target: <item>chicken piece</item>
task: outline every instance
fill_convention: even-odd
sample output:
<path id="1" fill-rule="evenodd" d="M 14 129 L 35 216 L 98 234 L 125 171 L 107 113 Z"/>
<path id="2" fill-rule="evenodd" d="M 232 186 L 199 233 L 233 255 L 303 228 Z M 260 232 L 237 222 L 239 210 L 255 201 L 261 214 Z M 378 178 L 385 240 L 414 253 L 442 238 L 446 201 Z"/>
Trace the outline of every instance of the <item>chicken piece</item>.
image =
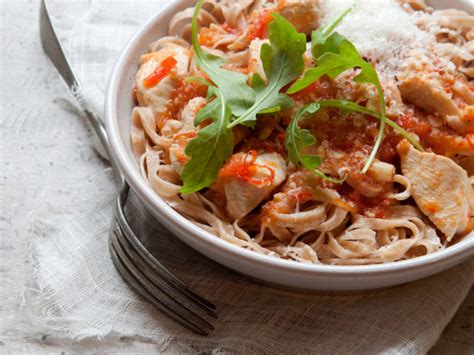
<path id="1" fill-rule="evenodd" d="M 474 105 L 467 105 L 462 111 L 462 117 L 456 116 L 449 116 L 447 119 L 447 123 L 454 129 L 458 132 L 465 134 L 474 133 Z"/>
<path id="2" fill-rule="evenodd" d="M 140 60 L 140 67 L 136 75 L 135 83 L 137 91 L 137 100 L 140 106 L 150 107 L 155 114 L 161 112 L 164 108 L 167 101 L 176 85 L 177 77 L 187 75 L 189 67 L 191 54 L 189 50 L 181 46 L 169 44 L 170 45 L 156 52 L 149 53 L 142 56 Z M 160 65 L 163 61 L 172 56 L 177 62 L 175 67 L 153 87 L 146 87 L 144 82 Z"/>
<path id="3" fill-rule="evenodd" d="M 447 95 L 439 81 L 418 75 L 414 75 L 403 80 L 399 87 L 403 100 L 416 105 L 425 110 L 431 112 L 438 112 L 441 116 L 445 118 L 448 116 L 460 116 L 461 114 L 458 108 L 452 99 Z"/>
<path id="4" fill-rule="evenodd" d="M 185 154 L 185 150 L 190 140 L 192 140 L 197 134 L 196 130 L 184 131 L 181 130 L 180 132 L 174 135 L 172 143 L 169 149 L 169 155 L 170 161 L 176 171 L 180 175 L 182 175 L 186 163 L 191 159 Z"/>
<path id="5" fill-rule="evenodd" d="M 424 0 L 398 0 L 398 1 L 402 6 L 406 4 L 413 10 L 416 11 L 425 11 L 428 7 Z"/>
<path id="6" fill-rule="evenodd" d="M 185 107 L 182 112 L 182 117 L 181 121 L 183 125 L 182 126 L 182 131 L 189 131 L 195 129 L 194 122 L 196 117 L 198 113 L 207 103 L 206 99 L 202 97 L 197 97 L 192 99 L 191 99 Z"/>
<path id="7" fill-rule="evenodd" d="M 227 202 L 227 211 L 230 216 L 235 219 L 241 219 L 250 212 L 269 196 L 272 191 L 286 179 L 286 162 L 278 153 L 264 153 L 258 155 L 252 165 L 253 168 L 249 169 L 251 175 L 248 179 L 244 179 L 240 176 L 234 176 L 227 174 L 221 178 Z M 221 171 L 225 171 L 233 161 L 237 160 L 244 161 L 249 158 L 244 154 L 240 153 L 233 156 Z M 259 181 L 266 183 L 258 184 Z"/>
<path id="8" fill-rule="evenodd" d="M 412 184 L 412 195 L 419 208 L 446 237 L 448 242 L 458 233 L 465 233 L 469 227 L 470 206 L 472 202 L 472 189 L 466 171 L 449 158 L 431 153 L 418 151 L 404 139 L 397 148 L 401 158 L 401 165 L 403 174 Z"/>
<path id="9" fill-rule="evenodd" d="M 456 81 L 452 87 L 452 89 L 455 95 L 461 98 L 466 104 L 470 105 L 474 105 L 474 93 L 469 87 L 467 83 L 462 82 L 458 80 L 459 81 Z M 473 59 L 474 61 L 474 56 Z"/>
<path id="10" fill-rule="evenodd" d="M 474 26 L 474 18 L 467 13 L 467 12 L 456 9 L 446 9 L 444 10 L 434 11 L 431 17 L 431 21 L 442 27 L 445 27 L 461 31 L 464 29 L 472 29 Z"/>
<path id="11" fill-rule="evenodd" d="M 171 163 L 176 172 L 181 176 L 184 170 L 185 164 L 187 163 L 188 159 L 184 152 L 185 147 L 179 144 L 172 144 L 169 150 L 169 154 Z"/>
<path id="12" fill-rule="evenodd" d="M 249 47 L 250 53 L 250 59 L 248 67 L 250 73 L 253 74 L 257 73 L 266 83 L 267 79 L 262 62 L 260 57 L 261 49 L 264 43 L 269 43 L 269 40 L 264 40 L 256 39 L 251 42 Z"/>
<path id="13" fill-rule="evenodd" d="M 417 106 L 429 112 L 438 112 L 441 117 L 445 120 L 448 125 L 458 132 L 464 134 L 474 132 L 474 119 L 472 111 L 468 108 L 462 112 L 451 98 L 445 91 L 439 81 L 428 77 L 416 75 L 407 78 L 398 86 L 403 99 L 404 100 Z"/>
<path id="14" fill-rule="evenodd" d="M 306 33 L 308 35 L 314 30 L 319 27 L 320 0 L 285 0 L 279 2 L 279 13 L 294 25 L 298 32 Z"/>

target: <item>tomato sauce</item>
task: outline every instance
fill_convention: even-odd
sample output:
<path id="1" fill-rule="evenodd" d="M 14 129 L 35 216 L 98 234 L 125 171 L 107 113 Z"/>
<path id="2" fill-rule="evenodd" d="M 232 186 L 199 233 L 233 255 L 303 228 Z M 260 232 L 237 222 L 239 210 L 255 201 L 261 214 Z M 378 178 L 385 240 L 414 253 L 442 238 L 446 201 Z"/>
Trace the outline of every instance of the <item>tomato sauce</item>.
<path id="1" fill-rule="evenodd" d="M 196 137 L 197 136 L 197 132 L 195 131 L 187 131 L 189 132 L 184 132 L 177 134 L 174 138 L 174 140 L 180 140 L 183 138 L 186 140 L 188 140 Z"/>
<path id="2" fill-rule="evenodd" d="M 423 147 L 425 148 L 430 148 L 434 153 L 446 156 L 451 156 L 467 150 L 474 152 L 474 134 L 461 135 L 446 124 L 439 127 L 434 127 L 429 124 L 429 114 L 425 113 L 420 110 L 416 110 L 412 113 L 398 116 L 395 120 L 398 124 L 409 132 L 417 134 Z"/>
<path id="3" fill-rule="evenodd" d="M 299 190 L 295 192 L 290 195 L 292 197 L 301 205 L 306 203 L 312 201 L 313 197 L 313 191 L 309 188 L 304 188 L 304 187 Z"/>
<path id="4" fill-rule="evenodd" d="M 157 121 L 157 127 L 161 130 L 165 124 L 169 119 L 176 119 L 179 113 L 186 105 L 190 100 L 196 97 L 205 97 L 207 94 L 207 88 L 206 86 L 196 82 L 186 82 L 185 79 L 179 78 L 176 87 L 172 92 L 170 98 L 167 102 L 163 111 L 161 112 Z"/>
<path id="5" fill-rule="evenodd" d="M 269 24 L 272 20 L 272 15 L 270 10 L 268 9 L 264 9 L 264 10 L 260 12 L 257 21 L 249 26 L 248 35 L 248 40 L 251 41 L 255 39 L 261 39 L 265 38 L 265 36 L 268 30 L 268 26 Z"/>
<path id="6" fill-rule="evenodd" d="M 176 67 L 177 63 L 176 59 L 172 56 L 171 56 L 164 59 L 158 66 L 153 73 L 146 77 L 143 81 L 144 86 L 149 89 L 154 87 L 160 83 L 170 72 L 174 68 Z"/>
<path id="7" fill-rule="evenodd" d="M 283 132 L 273 133 L 268 140 L 260 140 L 253 136 L 246 138 L 242 146 L 242 150 L 245 151 L 251 150 L 262 151 L 270 153 L 276 152 L 284 157 L 288 156 L 287 155 L 286 149 L 284 144 L 285 140 L 285 133 Z"/>
<path id="8" fill-rule="evenodd" d="M 215 42 L 216 35 L 218 34 L 217 31 L 209 29 L 210 28 L 202 27 L 199 33 L 199 37 L 198 41 L 201 46 L 212 47 Z"/>
<path id="9" fill-rule="evenodd" d="M 220 169 L 219 176 L 220 178 L 235 177 L 260 187 L 270 185 L 273 181 L 275 177 L 275 171 L 268 167 L 256 163 L 257 155 L 257 151 L 251 150 L 245 154 L 233 155 L 221 170 Z M 253 176 L 257 173 L 258 169 L 267 169 L 269 173 L 269 177 L 262 179 L 254 179 Z"/>
<path id="10" fill-rule="evenodd" d="M 304 89 L 294 94 L 288 95 L 293 99 L 303 104 L 308 104 L 318 100 L 335 99 L 333 98 L 337 97 L 338 89 L 330 78 L 324 77 L 319 80 L 313 83 Z M 293 83 L 292 83 L 282 91 L 286 91 Z"/>
<path id="11" fill-rule="evenodd" d="M 241 31 L 239 28 L 235 28 L 228 24 L 226 23 L 219 26 L 217 25 L 211 28 L 207 27 L 202 27 L 199 32 L 198 42 L 201 46 L 212 47 L 216 44 L 217 41 L 221 39 L 223 34 L 225 33 L 237 35 L 241 35 Z"/>
<path id="12" fill-rule="evenodd" d="M 398 165 L 399 158 L 397 150 L 397 146 L 404 137 L 398 134 L 391 128 L 387 128 L 384 138 L 377 154 L 377 158 L 381 161 L 393 164 L 394 165 Z"/>
<path id="13" fill-rule="evenodd" d="M 230 34 L 239 35 L 240 35 L 242 31 L 240 30 L 242 29 L 233 27 L 227 23 L 225 23 L 221 25 L 221 28 L 226 32 Z"/>
<path id="14" fill-rule="evenodd" d="M 211 28 L 203 27 L 200 31 L 198 40 L 200 45 L 203 46 L 210 48 L 215 47 L 216 43 L 221 39 L 223 34 L 221 28 Z M 221 49 L 226 49 L 227 45 L 217 46 Z"/>
<path id="15" fill-rule="evenodd" d="M 391 205 L 394 201 L 384 197 L 382 195 L 370 198 L 365 196 L 361 194 L 355 190 L 348 184 L 344 183 L 336 188 L 341 197 L 356 209 L 357 213 L 368 217 L 375 218 L 385 218 L 386 216 L 387 207 Z"/>
<path id="16" fill-rule="evenodd" d="M 173 139 L 173 143 L 179 145 L 181 149 L 176 149 L 175 152 L 176 160 L 183 164 L 185 164 L 188 160 L 188 158 L 184 152 L 187 145 L 189 141 L 190 140 L 196 137 L 198 133 L 195 131 L 188 131 L 186 132 L 182 132 L 175 135 Z"/>
<path id="17" fill-rule="evenodd" d="M 365 151 L 371 147 L 374 143 L 374 139 L 377 133 L 378 126 L 377 120 L 367 117 L 363 124 L 359 124 L 355 121 L 359 118 L 355 115 L 348 115 L 342 116 L 338 109 L 326 109 L 327 117 L 318 117 L 311 122 L 311 132 L 320 143 L 323 140 L 327 140 L 331 150 L 336 150 L 347 153 L 353 153 L 357 151 Z"/>

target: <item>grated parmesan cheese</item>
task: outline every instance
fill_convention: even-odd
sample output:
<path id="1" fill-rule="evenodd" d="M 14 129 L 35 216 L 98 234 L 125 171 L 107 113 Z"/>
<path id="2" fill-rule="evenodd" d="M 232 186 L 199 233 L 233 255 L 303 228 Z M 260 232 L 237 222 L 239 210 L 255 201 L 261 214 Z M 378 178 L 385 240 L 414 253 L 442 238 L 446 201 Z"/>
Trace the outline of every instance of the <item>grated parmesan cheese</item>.
<path id="1" fill-rule="evenodd" d="M 413 17 L 402 9 L 394 0 L 359 0 L 352 12 L 348 14 L 338 27 L 336 31 L 348 38 L 356 47 L 363 57 L 367 58 L 376 63 L 377 71 L 386 79 L 393 78 L 399 73 L 410 56 L 410 52 L 415 49 L 424 49 L 437 42 L 433 35 L 418 28 Z M 322 7 L 324 14 L 322 21 L 323 25 L 332 20 L 342 11 L 353 4 L 353 0 L 325 0 Z"/>

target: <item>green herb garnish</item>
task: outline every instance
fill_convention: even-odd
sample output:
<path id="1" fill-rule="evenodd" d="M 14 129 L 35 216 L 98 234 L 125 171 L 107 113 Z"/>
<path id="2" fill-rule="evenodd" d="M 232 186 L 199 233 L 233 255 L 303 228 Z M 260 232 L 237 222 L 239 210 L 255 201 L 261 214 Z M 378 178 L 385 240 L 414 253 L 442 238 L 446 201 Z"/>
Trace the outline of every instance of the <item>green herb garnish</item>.
<path id="1" fill-rule="evenodd" d="M 287 128 L 285 138 L 285 146 L 287 150 L 289 159 L 293 164 L 301 166 L 306 169 L 313 172 L 322 178 L 337 183 L 342 183 L 342 180 L 333 179 L 327 176 L 321 171 L 318 169 L 323 161 L 321 156 L 306 154 L 302 153 L 303 149 L 317 143 L 316 138 L 307 130 L 299 127 L 299 122 L 305 118 L 309 114 L 313 114 L 317 112 L 321 109 L 321 105 L 316 102 L 302 107 L 296 114 Z"/>
<path id="2" fill-rule="evenodd" d="M 197 5 L 193 16 L 192 27 L 193 46 L 196 63 L 206 74 L 216 87 L 203 79 L 191 78 L 187 80 L 199 81 L 209 86 L 209 94 L 216 98 L 200 111 L 194 125 L 200 124 L 206 118 L 212 119 L 213 123 L 200 130 L 197 137 L 192 139 L 187 146 L 185 152 L 191 159 L 186 165 L 181 177 L 184 184 L 180 192 L 184 194 L 195 192 L 209 186 L 216 180 L 219 170 L 233 151 L 233 140 L 231 128 L 240 124 L 251 125 L 255 123 L 257 114 L 268 114 L 277 112 L 292 105 L 292 100 L 287 96 L 279 92 L 283 87 L 303 73 L 304 67 L 303 54 L 306 47 L 305 36 L 297 32 L 291 24 L 280 15 L 274 14 L 274 20 L 270 25 L 270 39 L 271 45 L 266 44 L 262 46 L 261 57 L 268 80 L 267 86 L 259 75 L 252 76 L 252 87 L 247 84 L 248 76 L 221 68 L 226 63 L 224 59 L 206 52 L 200 47 L 198 39 L 198 16 L 204 0 L 200 0 Z M 232 120 L 233 116 L 238 118 Z"/>
<path id="3" fill-rule="evenodd" d="M 219 89 L 213 86 L 209 86 L 208 94 L 208 98 L 216 97 L 197 114 L 195 121 L 195 125 L 200 125 L 205 119 L 210 119 L 213 123 L 199 130 L 197 137 L 192 139 L 188 144 L 184 153 L 192 159 L 186 164 L 181 178 L 184 184 L 180 191 L 183 195 L 199 191 L 204 188 L 208 187 L 216 180 L 219 171 L 225 162 L 232 154 L 234 145 L 232 130 L 228 128 L 231 116 L 231 111 Z"/>
<path id="4" fill-rule="evenodd" d="M 350 7 L 349 7 L 340 14 L 331 22 L 327 24 L 312 32 L 312 52 L 313 58 L 318 58 L 322 55 L 327 52 L 334 52 L 338 45 L 339 40 L 344 38 L 341 36 L 335 36 L 331 37 L 334 31 L 344 18 L 348 14 L 351 12 L 355 4 L 355 3 Z"/>
<path id="5" fill-rule="evenodd" d="M 192 22 L 192 42 L 195 60 L 198 66 L 213 82 L 220 90 L 227 104 L 231 110 L 234 116 L 239 116 L 245 113 L 255 102 L 255 94 L 253 90 L 247 83 L 248 77 L 238 72 L 222 69 L 226 62 L 224 58 L 208 53 L 202 49 L 199 43 L 198 36 L 198 19 L 199 13 L 203 4 L 204 0 L 199 0 L 194 11 Z"/>
<path id="6" fill-rule="evenodd" d="M 353 5 L 341 13 L 336 19 L 324 26 L 312 32 L 312 38 L 311 42 L 312 48 L 312 56 L 316 63 L 318 63 L 318 59 L 326 53 L 338 53 L 338 49 L 345 38 L 334 31 L 339 24 L 340 24 L 344 17 L 352 11 Z M 311 68 L 305 72 L 304 76 L 291 86 L 287 91 L 288 94 L 294 94 L 304 89 L 316 81 L 325 74 L 327 69 L 325 67 L 318 69 L 319 64 L 316 68 Z"/>
<path id="7" fill-rule="evenodd" d="M 312 52 L 316 63 L 316 67 L 307 70 L 302 78 L 295 83 L 287 92 L 290 94 L 295 93 L 305 88 L 325 75 L 334 79 L 344 72 L 350 69 L 356 69 L 360 70 L 359 74 L 353 80 L 359 83 L 368 83 L 375 86 L 380 100 L 380 125 L 378 135 L 372 151 L 361 173 L 366 173 L 370 167 L 375 157 L 383 139 L 386 121 L 385 108 L 385 100 L 381 84 L 376 71 L 373 66 L 362 58 L 353 44 L 347 39 L 336 32 L 329 34 L 350 10 L 350 8 L 344 12 L 332 23 L 328 26 L 313 33 Z"/>
<path id="8" fill-rule="evenodd" d="M 197 137 L 192 139 L 184 151 L 191 159 L 185 166 L 182 178 L 184 185 L 180 192 L 184 194 L 196 192 L 211 185 L 217 178 L 220 169 L 233 152 L 233 141 L 232 128 L 240 124 L 250 126 L 254 125 L 259 114 L 271 114 L 292 106 L 294 101 L 279 91 L 303 73 L 304 69 L 303 55 L 306 49 L 305 35 L 297 32 L 293 25 L 280 15 L 273 12 L 273 20 L 270 24 L 270 44 L 263 44 L 261 51 L 261 59 L 267 79 L 267 83 L 257 74 L 253 75 L 251 85 L 248 84 L 248 77 L 240 73 L 221 68 L 226 64 L 225 59 L 206 52 L 200 46 L 198 40 L 198 16 L 204 0 L 199 0 L 194 13 L 192 23 L 193 48 L 197 65 L 208 76 L 212 83 L 200 78 L 187 78 L 192 81 L 199 81 L 209 87 L 208 100 L 212 100 L 196 115 L 195 126 L 208 119 L 213 122 L 200 130 Z M 313 32 L 312 37 L 312 54 L 317 65 L 306 72 L 286 93 L 293 94 L 305 88 L 325 74 L 334 79 L 348 69 L 360 70 L 355 78 L 355 82 L 372 84 L 376 87 L 380 102 L 380 113 L 371 110 L 352 102 L 341 100 L 326 100 L 307 105 L 300 109 L 287 128 L 285 144 L 291 162 L 313 172 L 322 178 L 338 183 L 344 182 L 327 176 L 319 169 L 323 161 L 322 157 L 302 153 L 305 148 L 317 143 L 315 138 L 308 130 L 299 128 L 299 124 L 307 115 L 316 113 L 321 109 L 332 107 L 348 112 L 356 112 L 369 115 L 381 121 L 379 132 L 372 152 L 362 172 L 366 173 L 374 159 L 382 141 L 385 125 L 389 125 L 406 138 L 416 147 L 422 151 L 421 146 L 409 133 L 385 116 L 385 102 L 381 85 L 377 74 L 373 66 L 362 58 L 352 43 L 334 31 L 337 26 L 352 8 L 348 8 L 329 24 Z"/>
<path id="9" fill-rule="evenodd" d="M 229 127 L 234 127 L 239 124 L 255 123 L 257 114 L 278 112 L 282 107 L 287 107 L 292 105 L 291 99 L 280 92 L 283 87 L 302 74 L 304 70 L 304 62 L 303 55 L 306 49 L 306 39 L 304 34 L 298 33 L 292 24 L 279 14 L 273 13 L 273 20 L 269 26 L 269 32 L 270 44 L 265 43 L 262 47 L 261 52 L 261 59 L 268 82 L 267 86 L 258 75 L 254 75 L 253 80 L 253 86 L 256 96 L 255 102 L 250 108 L 231 123 Z"/>

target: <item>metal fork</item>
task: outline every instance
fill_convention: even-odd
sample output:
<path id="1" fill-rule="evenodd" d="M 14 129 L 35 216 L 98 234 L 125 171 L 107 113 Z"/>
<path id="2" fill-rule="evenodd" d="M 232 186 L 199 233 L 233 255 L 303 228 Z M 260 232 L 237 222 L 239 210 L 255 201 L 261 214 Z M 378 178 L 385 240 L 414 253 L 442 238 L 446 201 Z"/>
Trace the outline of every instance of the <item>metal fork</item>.
<path id="1" fill-rule="evenodd" d="M 106 129 L 101 119 L 89 109 L 82 92 L 80 83 L 65 55 L 57 36 L 49 15 L 46 0 L 42 0 L 40 7 L 40 33 L 43 49 L 63 78 L 78 101 L 102 144 L 109 158 L 118 182 L 119 192 L 115 202 L 113 220 L 109 238 L 110 253 L 115 267 L 128 284 L 155 306 L 171 318 L 197 334 L 208 335 L 214 328 L 204 316 L 208 318 L 217 318 L 214 305 L 188 287 L 168 270 L 147 250 L 133 231 L 125 216 L 124 209 L 130 189 L 111 152 Z"/>

